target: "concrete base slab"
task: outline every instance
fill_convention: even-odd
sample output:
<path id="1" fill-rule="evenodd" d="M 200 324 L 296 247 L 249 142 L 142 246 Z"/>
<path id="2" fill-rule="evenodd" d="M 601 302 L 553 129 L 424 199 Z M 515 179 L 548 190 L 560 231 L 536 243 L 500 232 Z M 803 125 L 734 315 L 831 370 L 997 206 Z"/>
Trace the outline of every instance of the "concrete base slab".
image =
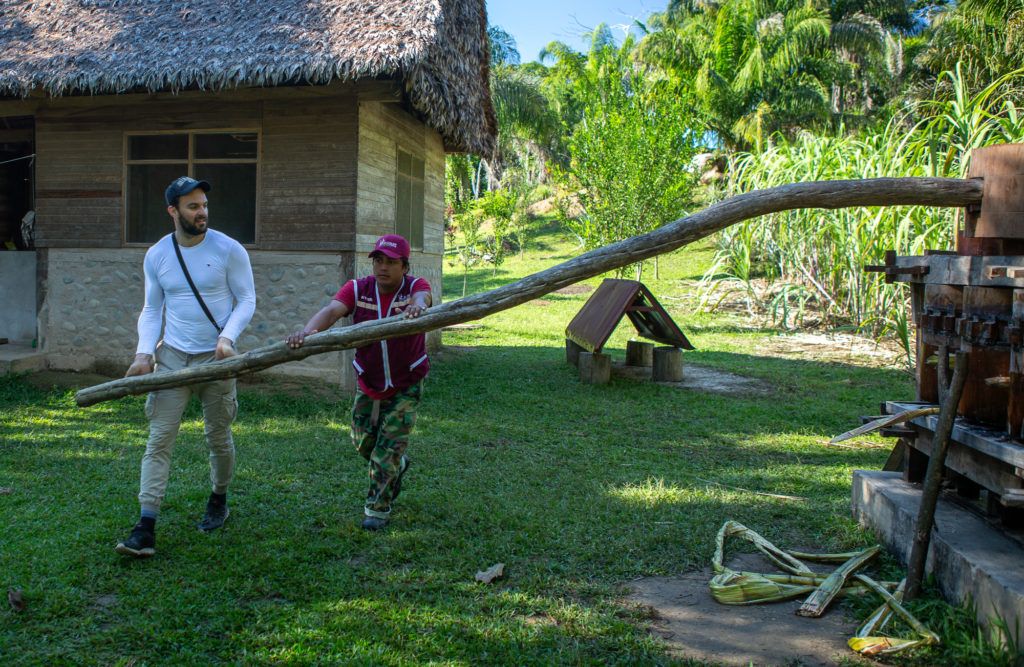
<path id="1" fill-rule="evenodd" d="M 37 349 L 25 344 L 7 343 L 0 346 L 0 375 L 6 375 L 44 370 L 47 366 L 46 354 Z"/>
<path id="2" fill-rule="evenodd" d="M 944 596 L 954 604 L 973 600 L 979 622 L 986 628 L 993 628 L 992 621 L 1000 617 L 1017 636 L 1024 637 L 1024 548 L 1017 542 L 1007 537 L 972 512 L 939 499 L 926 570 L 934 574 Z M 906 483 L 899 472 L 855 471 L 853 477 L 852 507 L 854 516 L 863 525 L 872 529 L 883 543 L 905 564 L 909 558 L 921 495 L 920 485 Z"/>

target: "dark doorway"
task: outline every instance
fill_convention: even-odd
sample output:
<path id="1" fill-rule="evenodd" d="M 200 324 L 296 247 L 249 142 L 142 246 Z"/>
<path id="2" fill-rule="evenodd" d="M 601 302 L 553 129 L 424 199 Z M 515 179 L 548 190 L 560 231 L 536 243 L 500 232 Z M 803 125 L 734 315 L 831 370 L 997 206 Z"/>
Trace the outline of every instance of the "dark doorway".
<path id="1" fill-rule="evenodd" d="M 23 226 L 23 220 L 34 208 L 33 168 L 34 164 L 34 119 L 30 116 L 15 117 L 0 117 L 0 250 L 22 250 L 31 249 L 33 242 L 31 231 L 31 223 Z"/>

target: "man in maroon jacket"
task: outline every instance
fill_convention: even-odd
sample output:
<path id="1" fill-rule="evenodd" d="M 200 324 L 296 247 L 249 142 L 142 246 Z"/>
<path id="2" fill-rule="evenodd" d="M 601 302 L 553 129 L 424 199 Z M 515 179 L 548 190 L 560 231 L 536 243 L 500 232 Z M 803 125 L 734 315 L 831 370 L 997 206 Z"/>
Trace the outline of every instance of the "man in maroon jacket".
<path id="1" fill-rule="evenodd" d="M 400 494 L 402 478 L 409 465 L 409 459 L 404 455 L 415 420 L 424 378 L 430 370 L 423 333 L 368 344 L 357 349 L 353 365 L 357 371 L 358 382 L 352 415 L 352 437 L 357 450 L 369 463 L 370 482 L 362 524 L 363 529 L 377 530 L 387 526 L 393 502 Z M 373 275 L 346 281 L 330 303 L 315 314 L 303 329 L 288 336 L 287 342 L 291 348 L 301 347 L 306 336 L 328 329 L 339 319 L 352 313 L 355 323 L 380 319 L 403 313 L 406 318 L 418 317 L 431 303 L 430 287 L 426 280 L 409 275 L 409 244 L 402 236 L 392 234 L 380 237 L 369 257 L 373 259 Z"/>

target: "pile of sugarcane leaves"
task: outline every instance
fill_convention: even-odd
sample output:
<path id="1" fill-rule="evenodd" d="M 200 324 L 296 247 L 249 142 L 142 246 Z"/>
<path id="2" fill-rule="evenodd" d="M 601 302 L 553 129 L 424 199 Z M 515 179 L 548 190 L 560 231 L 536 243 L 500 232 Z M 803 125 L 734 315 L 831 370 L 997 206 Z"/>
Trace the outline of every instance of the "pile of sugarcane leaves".
<path id="1" fill-rule="evenodd" d="M 839 595 L 873 592 L 882 597 L 884 602 L 847 642 L 850 648 L 864 655 L 892 654 L 915 647 L 939 643 L 939 637 L 928 629 L 901 605 L 905 583 L 877 582 L 857 571 L 878 554 L 882 548 L 878 545 L 856 552 L 829 554 L 815 554 L 782 550 L 754 531 L 734 521 L 727 521 L 718 533 L 713 564 L 715 575 L 709 583 L 712 595 L 721 604 L 746 605 L 786 600 L 810 594 L 796 613 L 803 616 L 820 617 L 831 601 Z M 787 574 L 764 574 L 734 571 L 723 564 L 726 539 L 734 536 L 752 542 L 759 551 Z M 913 638 L 884 637 L 880 633 L 895 613 L 917 633 Z M 803 561 L 842 564 L 828 575 L 813 572 Z"/>

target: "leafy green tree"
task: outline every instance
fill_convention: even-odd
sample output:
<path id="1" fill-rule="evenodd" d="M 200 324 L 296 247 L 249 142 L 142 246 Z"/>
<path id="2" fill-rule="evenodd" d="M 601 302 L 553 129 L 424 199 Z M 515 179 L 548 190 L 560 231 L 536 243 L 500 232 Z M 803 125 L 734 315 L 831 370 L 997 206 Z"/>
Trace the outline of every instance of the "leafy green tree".
<path id="1" fill-rule="evenodd" d="M 480 249 L 481 239 L 481 229 L 484 219 L 483 211 L 478 208 L 472 208 L 454 217 L 454 223 L 446 229 L 446 247 L 454 249 L 453 258 L 449 260 L 450 265 L 460 265 L 463 270 L 462 298 L 466 296 L 468 277 L 469 270 L 483 260 L 483 253 Z"/>
<path id="2" fill-rule="evenodd" d="M 629 37 L 617 48 L 604 25 L 595 31 L 589 53 L 582 57 L 561 44 L 549 45 L 548 52 L 557 58 L 552 70 L 561 80 L 561 97 L 579 116 L 566 118 L 568 173 L 583 207 L 583 214 L 572 223 L 572 230 L 583 240 L 585 248 L 593 248 L 644 233 L 675 219 L 689 200 L 693 179 L 690 167 L 696 136 L 693 106 L 685 92 L 664 79 L 653 77 L 634 59 L 635 42 Z M 638 280 L 642 276 L 643 264 L 635 266 Z"/>
<path id="3" fill-rule="evenodd" d="M 497 272 L 497 267 L 502 264 L 506 256 L 505 242 L 510 233 L 510 226 L 517 204 L 514 194 L 505 189 L 488 192 L 475 203 L 476 208 L 482 211 L 483 215 L 491 224 L 491 234 L 483 239 L 484 254 L 483 259 L 492 265 L 492 275 Z"/>

